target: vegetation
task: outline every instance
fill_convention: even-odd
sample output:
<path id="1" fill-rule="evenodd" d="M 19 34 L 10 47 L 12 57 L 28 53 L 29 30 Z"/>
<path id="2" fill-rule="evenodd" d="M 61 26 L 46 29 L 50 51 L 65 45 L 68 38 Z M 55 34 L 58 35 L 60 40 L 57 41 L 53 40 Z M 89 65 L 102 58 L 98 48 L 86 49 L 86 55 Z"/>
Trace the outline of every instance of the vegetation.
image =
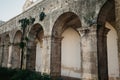
<path id="1" fill-rule="evenodd" d="M 22 70 L 14 69 L 0 68 L 0 80 L 52 80 L 50 76 L 49 75 L 44 73 L 45 74 L 38 73 L 33 71 L 27 70 Z"/>
<path id="2" fill-rule="evenodd" d="M 35 19 L 36 18 L 32 18 L 30 15 L 30 18 L 24 18 L 19 20 L 19 23 L 21 23 L 21 26 L 20 26 L 22 30 L 22 34 L 21 41 L 19 45 L 22 51 L 21 52 L 21 64 L 20 68 L 22 69 L 23 62 L 24 48 L 26 44 L 25 42 L 29 39 L 25 37 L 25 33 L 27 26 L 34 23 Z"/>
<path id="3" fill-rule="evenodd" d="M 44 20 L 45 16 L 46 16 L 44 12 L 41 12 L 39 16 L 39 20 L 42 21 Z"/>

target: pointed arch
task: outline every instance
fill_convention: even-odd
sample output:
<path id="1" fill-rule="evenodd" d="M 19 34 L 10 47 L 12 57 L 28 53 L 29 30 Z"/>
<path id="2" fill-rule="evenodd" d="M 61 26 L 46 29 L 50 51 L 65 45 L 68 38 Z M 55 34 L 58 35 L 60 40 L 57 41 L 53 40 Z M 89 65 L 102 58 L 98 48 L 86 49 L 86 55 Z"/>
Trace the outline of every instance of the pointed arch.
<path id="1" fill-rule="evenodd" d="M 115 21 L 115 1 L 113 0 L 107 0 L 105 4 L 104 4 L 100 10 L 99 14 L 98 15 L 97 24 L 100 25 L 105 25 L 106 23 L 106 21 L 113 22 L 111 21 Z"/>
<path id="2" fill-rule="evenodd" d="M 108 80 L 109 76 L 108 71 L 108 66 L 109 68 L 108 63 L 108 53 L 109 55 L 107 48 L 108 47 L 107 44 L 107 36 L 110 30 L 109 28 L 105 27 L 106 26 L 106 22 L 108 22 L 113 25 L 115 24 L 115 1 L 113 0 L 106 0 L 108 1 L 104 4 L 99 13 L 97 22 L 98 26 L 96 27 L 98 27 L 97 32 L 97 46 L 98 50 L 97 48 L 98 53 L 97 51 L 98 55 L 98 74 L 99 80 Z M 104 63 L 103 61 L 104 59 Z M 114 27 L 115 29 L 115 26 Z"/>
<path id="3" fill-rule="evenodd" d="M 64 64 L 64 61 L 62 60 L 66 60 L 65 57 L 60 56 L 62 55 L 62 49 L 61 45 L 63 45 L 62 42 L 62 41 L 64 38 L 64 36 L 62 35 L 64 32 L 64 31 L 68 30 L 69 33 L 69 29 L 70 27 L 70 31 L 72 31 L 78 34 L 79 36 L 80 37 L 79 33 L 77 32 L 77 28 L 81 27 L 81 22 L 79 18 L 75 13 L 71 12 L 68 12 L 64 13 L 59 16 L 54 24 L 52 31 L 52 35 L 51 46 L 51 67 L 50 65 L 51 69 L 51 76 L 56 77 L 65 76 L 70 77 L 74 77 L 72 76 L 64 75 L 64 72 L 60 72 L 64 70 L 63 68 L 64 68 L 62 64 Z M 71 66 L 66 66 L 69 67 Z M 67 34 L 69 35 L 71 34 Z M 79 48 L 80 50 L 80 47 Z"/>
<path id="4" fill-rule="evenodd" d="M 8 61 L 9 51 L 10 39 L 9 35 L 8 34 L 5 36 L 4 43 L 4 47 L 3 58 L 2 67 L 7 67 Z"/>
<path id="5" fill-rule="evenodd" d="M 38 23 L 37 23 L 33 25 L 28 35 L 28 40 L 27 49 L 28 47 L 27 52 L 27 69 L 39 71 L 41 71 L 42 56 L 43 42 L 44 32 L 42 26 Z"/>
<path id="6" fill-rule="evenodd" d="M 19 29 L 18 31 L 16 31 L 13 41 L 13 43 L 17 44 L 18 43 L 21 41 L 22 33 Z"/>
<path id="7" fill-rule="evenodd" d="M 20 68 L 21 63 L 20 65 L 21 59 L 21 53 L 19 45 L 20 41 L 21 41 L 22 33 L 19 29 L 15 34 L 13 41 L 13 46 L 12 50 L 13 50 L 11 55 L 12 59 L 11 57 L 11 62 L 12 68 Z"/>
<path id="8" fill-rule="evenodd" d="M 53 27 L 52 32 L 52 37 L 59 36 L 60 36 L 65 29 L 71 26 L 71 27 L 76 28 L 82 27 L 81 26 L 81 22 L 79 18 L 75 13 L 71 12 L 68 12 L 61 14 L 57 19 Z"/>

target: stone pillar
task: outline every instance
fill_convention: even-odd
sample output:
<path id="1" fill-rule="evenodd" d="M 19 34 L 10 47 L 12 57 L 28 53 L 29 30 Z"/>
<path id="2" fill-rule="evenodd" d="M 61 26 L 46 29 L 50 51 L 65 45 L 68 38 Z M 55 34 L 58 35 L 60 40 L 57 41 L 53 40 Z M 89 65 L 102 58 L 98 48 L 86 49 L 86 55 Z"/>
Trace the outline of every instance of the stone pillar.
<path id="1" fill-rule="evenodd" d="M 0 67 L 2 64 L 1 65 L 2 62 L 2 45 L 0 45 Z"/>
<path id="2" fill-rule="evenodd" d="M 55 78 L 56 77 L 60 77 L 61 75 L 61 42 L 62 38 L 60 37 L 52 37 L 51 46 L 51 67 L 50 65 L 51 72 L 51 76 Z"/>
<path id="3" fill-rule="evenodd" d="M 24 48 L 24 52 L 23 59 L 24 60 L 23 62 L 24 66 L 23 64 L 24 68 L 26 66 L 27 69 L 31 70 L 35 70 L 35 66 L 36 62 L 35 63 L 36 59 L 36 43 L 34 41 L 30 41 L 27 43 L 27 47 Z"/>
<path id="4" fill-rule="evenodd" d="M 109 30 L 110 29 L 103 27 L 105 26 L 99 26 L 100 28 L 98 30 L 97 39 L 98 39 L 97 43 L 98 51 L 98 71 L 99 77 L 98 75 L 99 79 L 100 80 L 108 80 L 108 65 L 107 52 L 107 34 Z"/>
<path id="5" fill-rule="evenodd" d="M 2 68 L 3 59 L 4 47 L 4 43 L 1 43 L 0 48 L 0 65 Z"/>
<path id="6" fill-rule="evenodd" d="M 82 80 L 97 80 L 98 79 L 97 70 L 97 45 L 96 30 L 96 26 L 91 26 L 93 27 L 83 27 L 78 29 L 79 32 L 81 36 L 81 49 L 82 53 L 81 51 L 82 55 L 81 59 L 82 58 L 81 60 L 83 61 L 81 61 L 82 63 Z"/>
<path id="7" fill-rule="evenodd" d="M 8 62 L 7 67 L 10 68 L 12 67 L 12 58 L 13 48 L 13 44 L 10 44 L 9 47 L 9 51 L 8 58 Z"/>
<path id="8" fill-rule="evenodd" d="M 119 53 L 118 57 L 119 57 L 119 70 L 120 70 L 120 0 L 115 0 L 115 15 L 116 15 L 116 27 L 117 27 L 117 31 L 118 31 L 118 53 Z M 119 79 L 118 80 L 120 80 L 120 73 L 119 73 Z M 120 72 L 120 71 L 119 71 Z"/>
<path id="9" fill-rule="evenodd" d="M 7 67 L 8 61 L 9 49 L 9 42 L 5 42 L 7 43 L 4 43 L 3 52 L 3 56 L 2 67 Z"/>
<path id="10" fill-rule="evenodd" d="M 43 65 L 44 68 L 44 72 L 50 74 L 50 56 L 51 42 L 51 36 L 44 36 L 43 41 L 43 49 L 44 63 L 44 67 Z"/>

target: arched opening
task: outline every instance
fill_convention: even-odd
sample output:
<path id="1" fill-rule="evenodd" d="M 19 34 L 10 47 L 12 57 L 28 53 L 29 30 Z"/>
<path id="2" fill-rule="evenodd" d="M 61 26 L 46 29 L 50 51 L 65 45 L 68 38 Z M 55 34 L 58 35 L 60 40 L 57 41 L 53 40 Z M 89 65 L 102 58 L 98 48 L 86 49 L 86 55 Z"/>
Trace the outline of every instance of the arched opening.
<path id="1" fill-rule="evenodd" d="M 38 40 L 36 46 L 36 71 L 42 72 L 43 70 L 43 59 L 44 61 L 43 53 L 44 55 L 43 50 L 43 41 L 44 33 L 42 28 L 41 30 L 38 34 Z"/>
<path id="2" fill-rule="evenodd" d="M 4 41 L 4 45 L 3 58 L 2 67 L 7 67 L 8 62 L 9 50 L 10 39 L 9 35 L 6 35 Z"/>
<path id="3" fill-rule="evenodd" d="M 97 38 L 98 42 L 97 40 L 98 60 L 98 74 L 99 80 L 117 79 L 117 78 L 119 74 L 119 63 L 118 58 L 119 60 L 118 53 L 118 46 L 117 37 L 118 39 L 117 33 L 115 29 L 116 29 L 115 22 L 115 1 L 113 0 L 108 0 L 101 9 L 98 17 L 98 23 Z M 111 26 L 112 25 L 114 26 Z"/>
<path id="4" fill-rule="evenodd" d="M 113 26 L 111 24 L 107 23 L 106 22 L 105 28 L 106 26 L 109 30 L 110 28 L 110 30 L 107 35 L 107 46 L 108 60 L 108 72 L 109 78 L 114 78 L 115 76 L 115 78 L 119 77 L 119 65 L 118 52 L 118 43 L 117 42 L 118 38 L 117 33 Z"/>
<path id="5" fill-rule="evenodd" d="M 21 53 L 19 45 L 20 41 L 21 41 L 22 33 L 21 31 L 17 31 L 14 38 L 13 45 L 13 49 L 12 47 L 13 50 L 11 55 L 13 56 L 11 56 L 12 58 L 11 60 L 12 68 L 20 68 L 21 57 Z"/>
<path id="6" fill-rule="evenodd" d="M 61 75 L 66 76 L 78 78 L 81 78 L 80 72 L 81 74 L 80 70 L 81 72 L 81 63 L 80 65 L 81 61 L 81 56 L 80 52 L 81 54 L 80 49 L 80 36 L 74 29 L 70 28 L 67 29 L 63 32 L 62 37 L 63 37 L 62 41 L 61 45 L 62 43 L 61 50 Z"/>
<path id="7" fill-rule="evenodd" d="M 31 29 L 28 36 L 29 41 L 28 39 L 28 43 L 27 48 L 28 46 L 27 55 L 27 69 L 33 70 L 40 71 L 42 70 L 42 66 L 41 68 L 43 57 L 42 56 L 43 52 L 42 54 L 43 46 L 43 42 L 44 32 L 42 26 L 39 24 L 35 24 Z"/>
<path id="8" fill-rule="evenodd" d="M 80 73 L 81 69 L 81 60 L 80 43 L 80 36 L 76 29 L 80 27 L 81 27 L 81 23 L 78 16 L 75 14 L 71 12 L 67 12 L 65 13 L 60 16 L 59 17 L 56 21 L 53 27 L 52 34 L 51 51 L 51 76 L 55 77 L 59 77 L 61 76 L 67 78 L 65 77 L 70 78 L 70 77 L 73 78 L 80 78 L 81 72 Z M 72 58 L 73 57 L 75 58 Z"/>

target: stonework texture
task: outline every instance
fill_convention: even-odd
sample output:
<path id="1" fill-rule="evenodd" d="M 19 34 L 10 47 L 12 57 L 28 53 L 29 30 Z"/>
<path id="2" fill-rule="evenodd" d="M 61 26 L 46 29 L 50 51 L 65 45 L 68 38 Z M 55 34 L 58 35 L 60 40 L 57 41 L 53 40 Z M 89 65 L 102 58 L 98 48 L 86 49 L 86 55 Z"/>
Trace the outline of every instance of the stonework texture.
<path id="1" fill-rule="evenodd" d="M 120 1 L 118 0 L 65 0 L 43 0 L 39 2 L 34 4 L 34 3 L 31 4 L 32 6 L 22 12 L 22 13 L 6 22 L 0 26 L 0 66 L 4 67 L 19 68 L 22 66 L 22 68 L 39 71 L 50 74 L 53 78 L 60 77 L 64 78 L 64 80 L 120 80 Z M 79 73 L 80 77 L 73 77 L 69 76 L 61 75 L 62 69 L 62 49 L 62 41 L 64 38 L 62 35 L 64 31 L 65 31 L 69 28 L 71 28 L 74 30 L 79 34 L 80 38 L 80 59 L 80 69 L 72 68 L 69 69 L 69 71 L 76 70 L 80 70 Z M 116 51 L 118 55 L 117 57 L 118 63 L 114 64 L 117 65 L 119 64 L 117 72 L 113 74 L 109 72 L 112 69 L 107 65 L 109 64 L 108 59 L 107 59 L 109 55 L 107 45 L 107 35 L 110 31 L 110 29 L 106 28 L 106 23 L 109 23 L 116 31 L 118 39 L 117 40 L 117 44 L 118 50 Z M 28 37 L 28 41 L 26 43 L 23 56 L 21 56 L 21 48 L 19 48 L 19 44 L 21 39 L 22 33 L 21 25 L 19 22 L 20 19 L 26 18 L 30 18 L 30 16 L 34 18 L 35 18 L 35 22 L 32 24 L 28 25 L 25 32 L 25 36 Z M 40 19 L 41 15 L 40 17 L 41 12 L 45 12 L 45 18 L 41 21 Z M 23 60 L 23 65 L 22 63 L 21 65 L 21 60 Z M 41 45 L 39 47 L 39 49 L 37 45 Z M 26 2 L 26 7 L 28 6 Z M 37 64 L 38 66 L 36 70 L 36 68 Z M 72 58 L 71 61 L 69 62 L 72 62 Z M 68 34 L 71 35 L 73 34 Z"/>

